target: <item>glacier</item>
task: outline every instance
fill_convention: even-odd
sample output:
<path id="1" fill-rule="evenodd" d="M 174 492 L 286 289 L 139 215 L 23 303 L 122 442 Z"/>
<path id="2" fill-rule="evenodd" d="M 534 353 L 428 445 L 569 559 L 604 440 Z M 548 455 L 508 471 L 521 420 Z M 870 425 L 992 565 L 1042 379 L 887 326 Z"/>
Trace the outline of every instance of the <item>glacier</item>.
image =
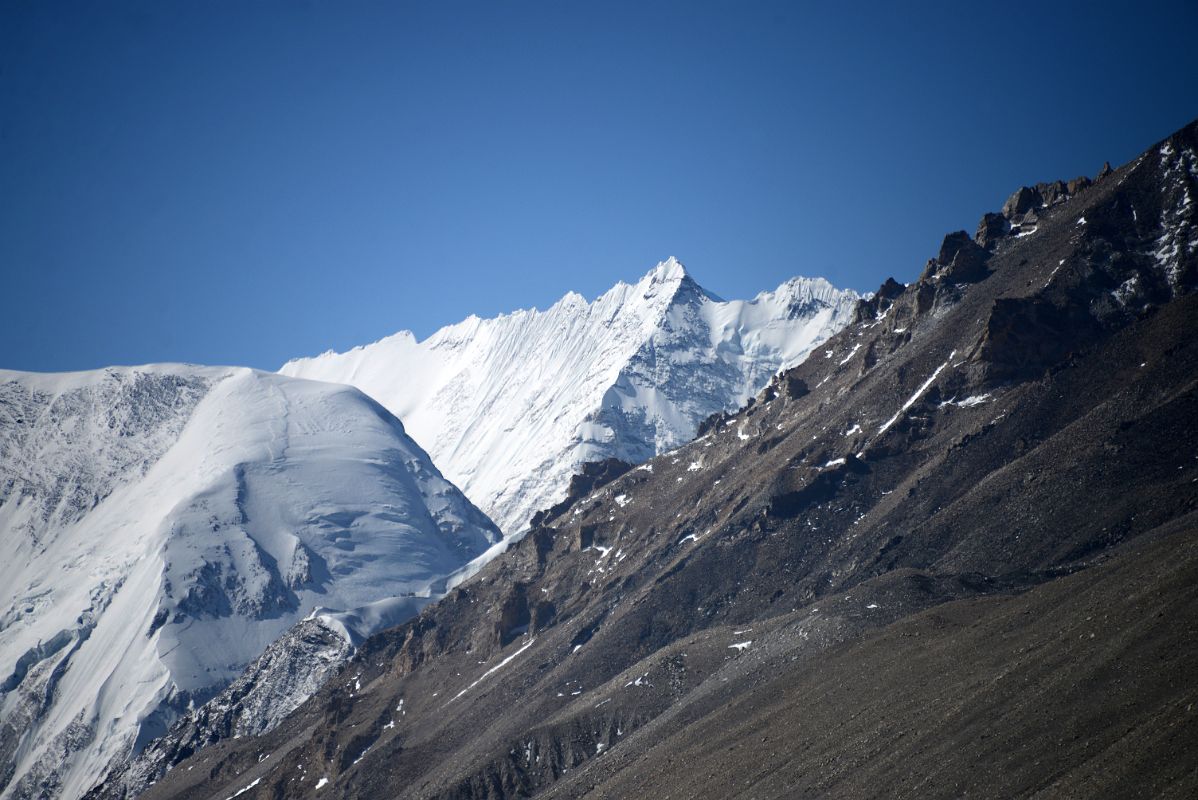
<path id="1" fill-rule="evenodd" d="M 153 365 L 54 375 L 0 371 L 0 797 L 77 797 L 85 793 L 110 765 L 125 761 L 181 714 L 218 694 L 273 643 L 307 617 L 353 641 L 414 612 L 444 591 L 447 577 L 499 540 L 499 530 L 445 478 L 392 414 L 357 389 L 242 368 Z"/>
<path id="2" fill-rule="evenodd" d="M 823 279 L 795 278 L 752 299 L 725 301 L 700 287 L 675 257 L 660 263 L 634 284 L 619 283 L 592 302 L 571 292 L 547 310 L 528 309 L 486 320 L 473 316 L 419 341 L 408 330 L 352 350 L 290 361 L 279 370 L 286 375 L 354 385 L 388 408 L 432 457 L 444 474 L 509 535 L 525 530 L 533 513 L 563 499 L 571 477 L 582 463 L 614 458 L 636 464 L 692 439 L 700 422 L 713 413 L 738 409 L 780 370 L 793 366 L 849 322 L 860 295 L 851 290 L 839 290 Z"/>

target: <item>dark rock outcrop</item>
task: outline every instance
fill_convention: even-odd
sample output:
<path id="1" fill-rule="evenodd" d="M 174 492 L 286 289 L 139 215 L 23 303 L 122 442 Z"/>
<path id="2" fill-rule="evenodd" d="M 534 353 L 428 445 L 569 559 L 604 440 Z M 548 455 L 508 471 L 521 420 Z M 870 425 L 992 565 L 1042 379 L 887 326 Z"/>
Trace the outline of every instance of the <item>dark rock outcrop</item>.
<path id="1" fill-rule="evenodd" d="M 952 284 L 961 283 L 974 283 L 983 279 L 987 276 L 986 262 L 989 257 L 987 250 L 974 241 L 964 230 L 945 235 L 938 256 L 934 259 L 929 260 L 921 277 L 921 281 L 937 280 Z"/>
<path id="2" fill-rule="evenodd" d="M 567 492 L 566 498 L 549 509 L 535 514 L 530 523 L 531 529 L 543 526 L 568 509 L 578 500 L 619 477 L 631 469 L 633 465 L 615 458 L 610 458 L 602 461 L 584 463 L 579 472 L 572 476 Z"/>
<path id="3" fill-rule="evenodd" d="M 855 308 L 853 322 L 857 323 L 868 322 L 876 319 L 878 315 L 886 312 L 890 307 L 895 299 L 901 295 L 906 289 L 905 285 L 898 282 L 892 277 L 888 277 L 871 298 L 860 300 Z"/>
<path id="4" fill-rule="evenodd" d="M 1078 193 L 1091 185 L 1090 179 L 1084 176 L 1080 176 L 1067 182 L 1067 191 L 1070 196 L 1078 194 Z"/>
<path id="5" fill-rule="evenodd" d="M 980 221 L 975 236 L 975 240 L 981 247 L 992 250 L 999 240 L 1009 232 L 1011 227 L 1009 220 L 1002 213 L 987 212 Z"/>
<path id="6" fill-rule="evenodd" d="M 1015 191 L 1004 204 L 1001 212 L 1004 217 L 1011 219 L 1022 216 L 1024 213 L 1041 205 L 1042 200 L 1037 192 L 1032 188 L 1024 186 Z"/>

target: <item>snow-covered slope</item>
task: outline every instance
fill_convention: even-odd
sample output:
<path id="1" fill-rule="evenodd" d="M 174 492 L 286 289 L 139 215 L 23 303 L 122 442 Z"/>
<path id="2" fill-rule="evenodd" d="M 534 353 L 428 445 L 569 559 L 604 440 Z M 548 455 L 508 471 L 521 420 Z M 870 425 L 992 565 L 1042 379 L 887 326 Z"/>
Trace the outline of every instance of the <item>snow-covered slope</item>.
<path id="1" fill-rule="evenodd" d="M 0 788 L 2 797 L 76 797 L 102 775 L 104 768 L 162 732 L 179 711 L 203 702 L 238 676 L 269 644 L 318 607 L 349 613 L 323 615 L 357 637 L 419 607 L 414 597 L 440 592 L 446 576 L 484 550 L 499 535 L 495 527 L 444 478 L 391 414 L 353 387 L 300 380 L 246 369 L 158 365 L 64 374 L 0 373 Z"/>
<path id="2" fill-rule="evenodd" d="M 632 285 L 620 283 L 591 303 L 571 292 L 546 311 L 524 310 L 486 321 L 472 316 L 419 342 L 407 331 L 354 350 L 292 361 L 282 367 L 283 374 L 356 385 L 395 413 L 446 475 L 509 534 L 525 528 L 531 515 L 563 497 L 571 476 L 581 463 L 613 457 L 637 463 L 691 439 L 700 421 L 716 411 L 736 409 L 759 391 L 780 368 L 792 366 L 847 323 L 859 295 L 836 289 L 825 280 L 796 278 L 749 301 L 721 301 L 697 285 L 672 257 Z"/>

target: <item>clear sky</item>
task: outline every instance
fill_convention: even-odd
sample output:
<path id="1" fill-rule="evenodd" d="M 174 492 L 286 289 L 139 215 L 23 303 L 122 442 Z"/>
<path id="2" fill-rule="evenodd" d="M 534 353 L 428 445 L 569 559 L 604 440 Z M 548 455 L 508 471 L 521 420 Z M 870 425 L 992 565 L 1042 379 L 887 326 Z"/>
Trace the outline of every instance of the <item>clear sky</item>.
<path id="1" fill-rule="evenodd" d="M 473 312 L 485 316 L 527 306 L 546 307 L 571 288 L 592 298 L 618 280 L 634 280 L 660 260 L 675 254 L 705 288 L 726 297 L 749 297 L 796 274 L 825 276 L 837 285 L 872 291 L 888 275 L 911 281 L 950 229 L 968 229 L 1022 183 L 1095 173 L 1105 159 L 1120 164 L 1198 115 L 1198 2 L 883 3 L 715 2 L 292 2 L 0 0 L 0 367 L 54 371 L 160 360 L 274 367 L 290 357 L 352 347 L 406 328 L 422 337 Z"/>

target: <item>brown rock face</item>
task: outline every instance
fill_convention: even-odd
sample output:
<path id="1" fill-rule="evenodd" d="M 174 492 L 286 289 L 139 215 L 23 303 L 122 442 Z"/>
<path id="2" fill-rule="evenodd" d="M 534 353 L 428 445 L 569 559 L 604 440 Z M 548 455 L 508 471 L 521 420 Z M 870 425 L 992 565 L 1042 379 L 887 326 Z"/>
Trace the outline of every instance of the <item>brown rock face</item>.
<path id="1" fill-rule="evenodd" d="M 1084 176 L 1080 176 L 1069 181 L 1067 185 L 1068 193 L 1073 196 L 1091 185 L 1090 179 Z"/>

